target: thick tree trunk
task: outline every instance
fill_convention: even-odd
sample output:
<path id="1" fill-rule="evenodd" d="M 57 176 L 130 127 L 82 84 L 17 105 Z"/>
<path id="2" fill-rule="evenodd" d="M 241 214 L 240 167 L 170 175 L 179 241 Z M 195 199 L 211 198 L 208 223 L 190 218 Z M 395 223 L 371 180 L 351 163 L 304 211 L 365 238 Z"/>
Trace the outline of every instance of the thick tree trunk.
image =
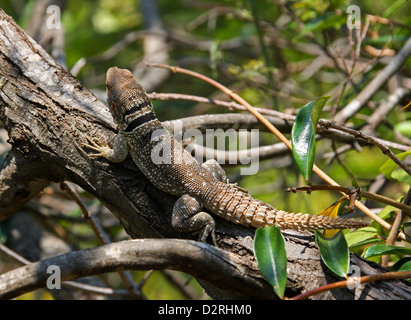
<path id="1" fill-rule="evenodd" d="M 115 133 L 114 124 L 106 106 L 61 67 L 8 16 L 0 9 L 0 116 L 8 132 L 12 150 L 0 168 L 0 221 L 8 218 L 39 193 L 51 181 L 72 181 L 94 195 L 115 214 L 131 238 L 151 238 L 155 237 L 176 238 L 189 237 L 173 231 L 170 222 L 170 214 L 175 198 L 159 191 L 150 184 L 130 159 L 120 164 L 110 163 L 103 159 L 90 159 L 81 144 L 87 136 L 111 139 Z M 192 274 L 202 281 L 210 294 L 216 298 L 240 297 L 245 298 L 275 298 L 272 289 L 263 279 L 257 268 L 253 255 L 253 231 L 217 219 L 218 248 L 199 243 L 170 240 L 156 240 L 131 242 L 127 244 L 115 244 L 86 251 L 72 252 L 62 257 L 51 258 L 11 271 L 0 276 L 0 297 L 12 297 L 25 290 L 19 288 L 33 289 L 44 285 L 44 267 L 48 264 L 61 263 L 64 280 L 116 269 L 120 260 L 128 267 L 140 269 L 156 267 L 177 269 Z M 311 235 L 286 232 L 288 262 L 288 282 L 286 295 L 291 296 L 337 280 L 322 264 Z M 365 299 L 411 299 L 411 288 L 403 280 L 368 284 L 363 291 L 340 290 L 319 295 L 316 299 L 351 299 L 355 297 Z M 384 272 L 379 266 L 352 255 L 352 263 L 359 267 L 362 275 Z M 213 268 L 203 261 L 205 256 L 212 260 Z M 110 259 L 101 261 L 101 255 L 107 255 Z M 153 249 L 151 259 L 147 249 Z M 204 256 L 194 254 L 194 252 L 204 252 Z"/>

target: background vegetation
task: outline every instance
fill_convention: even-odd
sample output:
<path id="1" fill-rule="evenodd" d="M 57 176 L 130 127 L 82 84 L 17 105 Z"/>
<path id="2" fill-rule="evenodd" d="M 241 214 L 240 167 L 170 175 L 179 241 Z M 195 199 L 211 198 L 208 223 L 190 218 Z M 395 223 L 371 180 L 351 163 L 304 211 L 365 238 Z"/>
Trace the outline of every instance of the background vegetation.
<path id="1" fill-rule="evenodd" d="M 146 41 L 151 34 L 163 35 L 165 60 L 160 62 L 187 68 L 208 76 L 229 87 L 255 107 L 271 109 L 293 115 L 306 103 L 324 95 L 335 94 L 320 116 L 330 120 L 362 91 L 367 85 L 393 58 L 403 46 L 411 33 L 411 5 L 406 0 L 386 1 L 294 1 L 272 0 L 169 1 L 165 0 L 147 1 L 157 5 L 157 10 L 142 8 L 146 1 L 132 0 L 117 1 L 67 0 L 62 8 L 62 23 L 64 27 L 64 44 L 62 48 L 61 63 L 104 100 L 105 72 L 109 67 L 116 66 L 133 70 L 150 80 L 149 72 L 143 62 L 152 58 L 147 55 Z M 389 158 L 373 145 L 360 145 L 357 141 L 346 143 L 322 137 L 317 144 L 316 164 L 341 185 L 351 187 L 353 179 L 363 188 L 399 201 L 409 192 L 409 183 L 386 178 L 379 169 Z M 227 167 L 231 182 L 237 182 L 257 198 L 287 211 L 318 213 L 336 201 L 340 195 L 334 192 L 288 193 L 283 189 L 306 185 L 288 152 L 262 161 L 257 175 L 239 177 L 238 167 Z M 377 90 L 361 110 L 351 116 L 344 125 L 360 130 L 366 129 L 369 135 L 408 147 L 411 141 L 411 114 L 406 107 L 411 98 L 411 61 L 407 59 L 396 74 L 383 86 Z M 73 248 L 83 248 L 98 245 L 91 229 L 82 222 L 80 209 L 60 191 L 58 186 L 52 185 L 27 208 L 38 221 L 47 220 L 47 230 L 58 235 Z M 148 279 L 143 289 L 146 296 L 152 299 L 204 298 L 201 288 L 195 284 L 188 290 L 183 281 L 195 282 L 185 275 L 165 272 L 154 272 Z M 227 100 L 226 96 L 202 81 L 185 75 L 168 73 L 161 75 L 156 74 L 157 82 L 146 89 L 161 93 L 181 93 L 216 99 Z M 181 100 L 169 101 L 154 100 L 155 111 L 162 121 L 194 115 L 231 112 L 220 106 Z M 30 22 L 35 14 L 36 1 L 14 1 L 0 0 L 0 6 L 25 29 L 31 28 Z M 86 194 L 82 194 L 92 212 L 103 218 L 105 228 L 114 240 L 127 238 L 122 229 L 103 207 Z M 362 30 L 347 30 L 347 6 L 355 4 L 361 9 Z M 379 107 L 398 94 L 398 87 L 404 90 L 386 114 L 370 125 L 369 120 Z M 102 279 L 114 288 L 122 288 L 123 284 L 116 275 L 107 275 Z M 13 268 L 13 262 L 0 254 L 0 272 Z M 7 135 L 1 131 L 0 160 L 7 154 Z M 279 141 L 271 134 L 261 133 L 260 145 L 271 144 Z M 380 229 L 372 238 L 375 243 L 383 243 L 388 233 Z M 377 213 L 383 208 L 383 204 L 367 200 L 366 205 Z M 46 290 L 39 293 L 27 294 L 27 298 L 48 298 Z M 383 218 L 391 224 L 397 211 L 391 210 Z M 392 255 L 386 265 L 391 266 L 404 255 Z M 146 274 L 142 272 L 132 272 L 135 281 L 139 282 Z M 361 255 L 365 247 L 359 244 L 352 248 Z M 324 183 L 313 175 L 312 184 Z M 0 235 L 7 241 L 7 232 L 0 229 Z M 37 38 L 46 47 L 47 39 Z M 405 150 L 392 148 L 394 154 Z M 371 258 L 381 263 L 381 256 Z M 48 44 L 52 54 L 55 46 Z M 367 239 L 361 237 L 355 244 Z"/>

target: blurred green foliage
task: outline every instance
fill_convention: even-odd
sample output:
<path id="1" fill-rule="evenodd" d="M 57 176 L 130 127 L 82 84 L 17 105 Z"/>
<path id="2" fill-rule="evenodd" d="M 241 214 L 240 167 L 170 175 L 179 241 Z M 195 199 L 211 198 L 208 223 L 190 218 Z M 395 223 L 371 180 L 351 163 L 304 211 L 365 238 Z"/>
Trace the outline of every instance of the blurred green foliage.
<path id="1" fill-rule="evenodd" d="M 300 1 L 250 0 L 219 0 L 178 1 L 158 0 L 157 4 L 164 29 L 175 37 L 186 37 L 185 46 L 172 38 L 168 40 L 170 47 L 170 65 L 177 65 L 203 73 L 230 87 L 254 106 L 268 108 L 295 114 L 306 103 L 318 97 L 341 91 L 341 97 L 332 99 L 321 114 L 322 119 L 331 117 L 336 108 L 341 108 L 354 98 L 386 63 L 386 58 L 374 57 L 363 48 L 368 45 L 378 49 L 388 48 L 398 52 L 411 33 L 411 4 L 407 0 L 386 1 L 304 0 Z M 109 67 L 114 66 L 132 69 L 143 55 L 143 38 L 133 41 L 109 60 L 93 60 L 120 41 L 128 34 L 145 28 L 139 0 L 68 0 L 62 18 L 65 30 L 65 46 L 68 70 L 80 59 L 85 58 L 89 60 L 77 76 L 90 89 L 104 90 L 104 74 Z M 262 161 L 257 175 L 239 177 L 237 168 L 227 168 L 232 182 L 236 181 L 256 197 L 277 207 L 289 211 L 318 213 L 337 199 L 340 195 L 326 192 L 315 192 L 311 195 L 285 193 L 284 188 L 305 184 L 289 155 L 276 159 Z M 364 147 L 360 152 L 354 149 L 338 156 L 345 166 L 338 161 L 327 162 L 323 155 L 332 150 L 331 142 L 324 138 L 317 143 L 316 163 L 342 185 L 351 186 L 351 173 L 363 188 L 367 188 L 380 173 L 379 168 L 388 159 L 378 148 Z M 362 23 L 366 22 L 366 14 L 388 18 L 394 24 L 370 23 L 367 34 L 362 44 L 358 63 L 369 64 L 365 71 L 353 75 L 354 85 L 341 86 L 349 75 L 343 66 L 334 64 L 340 53 L 348 61 L 355 50 L 355 44 L 348 53 L 342 53 L 343 47 L 347 48 L 348 31 L 346 27 L 346 8 L 351 4 L 357 4 L 361 9 Z M 185 101 L 153 101 L 160 120 L 168 120 L 196 114 L 229 112 L 219 107 Z M 378 128 L 376 134 L 384 139 L 396 141 L 398 132 L 406 139 L 411 137 L 410 122 L 411 112 L 400 109 L 411 100 L 408 94 Z M 200 80 L 179 74 L 174 74 L 155 91 L 190 94 L 224 99 L 222 94 Z M 24 28 L 27 24 L 33 12 L 34 0 L 0 0 L 0 6 Z M 366 124 L 366 120 L 376 106 L 390 94 L 386 86 L 374 95 L 369 106 L 360 111 L 350 123 L 359 129 Z M 380 192 L 395 199 L 405 194 L 409 186 L 403 183 L 388 182 Z M 153 279 L 147 290 L 149 297 L 158 299 L 180 297 L 169 295 L 160 284 Z M 410 58 L 401 69 L 401 76 L 409 77 L 411 62 Z M 262 135 L 260 144 L 270 144 L 278 141 L 270 135 Z M 316 70 L 314 63 L 322 54 L 326 57 L 330 59 Z M 337 50 L 334 56 L 330 54 L 331 49 Z M 313 184 L 321 182 L 313 177 Z M 228 47 L 230 42 L 239 44 Z M 75 234 L 85 230 L 73 230 Z M 153 278 L 162 278 L 158 273 Z"/>

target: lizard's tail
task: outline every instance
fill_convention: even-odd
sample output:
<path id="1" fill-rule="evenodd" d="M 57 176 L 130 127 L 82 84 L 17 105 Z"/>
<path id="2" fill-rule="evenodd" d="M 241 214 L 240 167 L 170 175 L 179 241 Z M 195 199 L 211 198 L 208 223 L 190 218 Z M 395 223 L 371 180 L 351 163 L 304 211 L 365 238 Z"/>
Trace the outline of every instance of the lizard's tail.
<path id="1" fill-rule="evenodd" d="M 364 227 L 370 225 L 363 221 L 355 219 L 333 218 L 326 216 L 319 215 L 315 216 L 307 214 L 297 213 L 291 213 L 280 210 L 273 212 L 272 219 L 270 219 L 270 213 L 267 217 L 267 223 L 271 225 L 273 224 L 277 226 L 281 229 L 313 230 L 330 229 L 344 229 L 359 228 Z"/>

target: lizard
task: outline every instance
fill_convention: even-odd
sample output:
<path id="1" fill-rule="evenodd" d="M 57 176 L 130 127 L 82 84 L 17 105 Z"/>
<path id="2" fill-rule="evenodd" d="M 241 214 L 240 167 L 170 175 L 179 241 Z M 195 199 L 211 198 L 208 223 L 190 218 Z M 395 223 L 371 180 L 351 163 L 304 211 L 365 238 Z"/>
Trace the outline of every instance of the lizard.
<path id="1" fill-rule="evenodd" d="M 275 225 L 281 229 L 312 230 L 356 228 L 365 227 L 368 223 L 356 219 L 334 218 L 320 215 L 314 216 L 307 213 L 290 213 L 276 208 L 260 200 L 254 198 L 240 187 L 229 183 L 224 169 L 214 160 L 209 160 L 201 164 L 187 151 L 176 140 L 157 118 L 150 100 L 142 86 L 136 81 L 129 70 L 112 67 L 107 71 L 106 80 L 108 105 L 114 120 L 118 127 L 118 133 L 113 140 L 113 148 L 109 146 L 106 140 L 102 142 L 95 138 L 87 137 L 88 143 L 83 143 L 84 146 L 97 152 L 88 154 L 90 158 L 103 157 L 114 163 L 123 162 L 129 154 L 134 162 L 151 183 L 160 190 L 178 197 L 173 208 L 171 220 L 172 227 L 178 232 L 199 233 L 199 240 L 204 242 L 211 233 L 212 240 L 216 243 L 214 218 L 207 212 L 214 214 L 234 223 L 249 227 L 260 228 L 266 226 Z M 208 212 L 202 210 L 206 208 Z"/>

